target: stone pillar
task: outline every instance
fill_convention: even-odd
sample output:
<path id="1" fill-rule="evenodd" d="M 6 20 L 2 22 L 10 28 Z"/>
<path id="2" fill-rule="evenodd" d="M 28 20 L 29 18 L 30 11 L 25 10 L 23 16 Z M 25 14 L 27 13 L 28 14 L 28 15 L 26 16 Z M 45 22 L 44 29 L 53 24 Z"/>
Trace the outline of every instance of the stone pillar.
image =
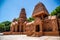
<path id="1" fill-rule="evenodd" d="M 17 32 L 17 26 L 15 26 L 15 32 Z"/>
<path id="2" fill-rule="evenodd" d="M 42 26 L 43 28 L 43 23 L 41 19 L 41 22 L 40 27 L 41 25 L 40 29 L 41 33 L 43 31 Z"/>
<path id="3" fill-rule="evenodd" d="M 13 32 L 15 31 L 15 23 L 13 22 L 12 21 L 10 29 L 12 33 Z"/>
<path id="4" fill-rule="evenodd" d="M 12 33 L 13 31 L 13 25 L 11 23 L 10 30 Z"/>
<path id="5" fill-rule="evenodd" d="M 21 25 L 19 25 L 19 32 L 21 32 Z"/>
<path id="6" fill-rule="evenodd" d="M 23 28 L 24 30 L 22 31 L 27 32 L 25 31 L 26 25 L 26 23 L 23 24 Z"/>
<path id="7" fill-rule="evenodd" d="M 13 19 L 12 23 L 11 24 L 11 29 L 10 27 L 11 32 L 13 32 L 17 31 L 17 28 L 18 24 L 16 19 Z"/>
<path id="8" fill-rule="evenodd" d="M 18 30 L 18 22 L 15 22 L 15 32 L 19 31 Z"/>

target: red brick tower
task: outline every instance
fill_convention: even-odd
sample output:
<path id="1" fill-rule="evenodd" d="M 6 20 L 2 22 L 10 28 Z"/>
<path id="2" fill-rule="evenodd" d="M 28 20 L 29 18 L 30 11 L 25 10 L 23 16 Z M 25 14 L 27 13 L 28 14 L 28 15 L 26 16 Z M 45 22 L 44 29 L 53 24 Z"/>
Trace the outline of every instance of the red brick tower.
<path id="1" fill-rule="evenodd" d="M 26 13 L 24 8 L 22 8 L 20 14 L 18 21 L 19 32 L 23 33 L 24 32 L 24 28 L 23 23 L 27 20 Z"/>
<path id="2" fill-rule="evenodd" d="M 34 34 L 36 35 L 34 36 L 42 36 L 43 34 L 43 22 L 44 24 L 43 20 L 46 19 L 47 16 L 49 15 L 47 10 L 43 3 L 39 2 L 35 7 L 33 12 L 32 17 L 35 18 L 34 22 L 34 26 L 35 30 L 34 28 L 35 32 Z"/>

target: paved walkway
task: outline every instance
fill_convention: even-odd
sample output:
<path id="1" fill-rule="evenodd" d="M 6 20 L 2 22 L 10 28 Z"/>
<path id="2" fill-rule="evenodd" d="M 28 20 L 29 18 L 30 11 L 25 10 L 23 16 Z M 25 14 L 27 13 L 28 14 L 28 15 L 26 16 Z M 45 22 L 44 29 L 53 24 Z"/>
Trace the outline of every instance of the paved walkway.
<path id="1" fill-rule="evenodd" d="M 36 37 L 31 37 L 24 35 L 2 35 L 1 37 L 0 35 L 0 40 L 60 40 L 60 37 L 56 36 L 58 37 L 52 36 L 48 36 Z"/>

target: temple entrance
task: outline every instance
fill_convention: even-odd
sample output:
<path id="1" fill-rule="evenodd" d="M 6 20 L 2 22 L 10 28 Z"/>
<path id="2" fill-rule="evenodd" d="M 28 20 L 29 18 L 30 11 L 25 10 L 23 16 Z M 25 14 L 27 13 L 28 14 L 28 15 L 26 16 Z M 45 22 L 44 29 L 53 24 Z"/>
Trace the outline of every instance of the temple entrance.
<path id="1" fill-rule="evenodd" d="M 18 33 L 19 31 L 19 25 L 17 31 Z"/>
<path id="2" fill-rule="evenodd" d="M 39 32 L 40 30 L 40 26 L 38 25 L 36 25 L 36 30 L 34 31 Z"/>

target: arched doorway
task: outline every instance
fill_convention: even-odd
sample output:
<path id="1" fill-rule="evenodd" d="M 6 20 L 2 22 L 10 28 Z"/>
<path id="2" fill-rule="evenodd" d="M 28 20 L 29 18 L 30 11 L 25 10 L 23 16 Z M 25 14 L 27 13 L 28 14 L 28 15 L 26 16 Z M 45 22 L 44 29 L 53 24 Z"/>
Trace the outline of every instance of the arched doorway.
<path id="1" fill-rule="evenodd" d="M 34 31 L 39 32 L 40 30 L 40 25 L 36 25 L 36 30 Z"/>

